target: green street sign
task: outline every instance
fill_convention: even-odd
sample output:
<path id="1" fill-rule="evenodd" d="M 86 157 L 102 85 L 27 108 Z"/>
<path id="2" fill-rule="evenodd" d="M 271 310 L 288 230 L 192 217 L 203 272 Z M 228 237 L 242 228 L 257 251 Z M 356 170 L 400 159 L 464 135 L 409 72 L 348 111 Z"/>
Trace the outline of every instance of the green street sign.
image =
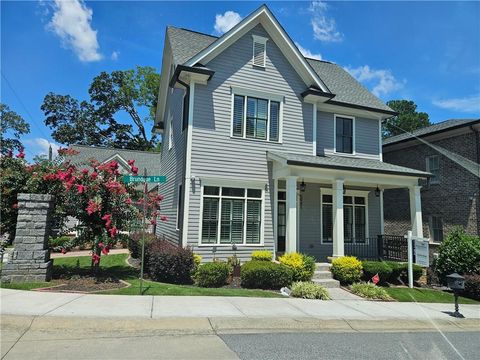
<path id="1" fill-rule="evenodd" d="M 166 176 L 146 176 L 146 177 L 138 175 L 135 176 L 131 175 L 124 175 L 123 178 L 123 182 L 128 183 L 142 183 L 146 181 L 148 183 L 165 183 L 166 181 Z"/>

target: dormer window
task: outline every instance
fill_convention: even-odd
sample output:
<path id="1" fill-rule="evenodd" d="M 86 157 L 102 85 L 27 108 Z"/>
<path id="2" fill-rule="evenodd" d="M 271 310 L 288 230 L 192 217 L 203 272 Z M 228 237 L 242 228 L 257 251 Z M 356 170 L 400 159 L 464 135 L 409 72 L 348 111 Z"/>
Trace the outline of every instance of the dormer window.
<path id="1" fill-rule="evenodd" d="M 261 67 L 265 67 L 266 61 L 266 43 L 268 39 L 260 36 L 254 35 L 252 35 L 253 39 L 253 54 L 252 61 L 253 65 Z"/>

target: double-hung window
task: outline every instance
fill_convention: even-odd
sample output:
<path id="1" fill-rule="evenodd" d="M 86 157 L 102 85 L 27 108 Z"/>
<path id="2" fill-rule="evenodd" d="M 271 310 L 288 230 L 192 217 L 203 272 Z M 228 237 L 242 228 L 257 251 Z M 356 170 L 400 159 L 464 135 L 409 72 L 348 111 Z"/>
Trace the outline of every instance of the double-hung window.
<path id="1" fill-rule="evenodd" d="M 443 221 L 442 217 L 438 216 L 431 216 L 430 219 L 430 236 L 432 241 L 437 242 L 442 242 L 443 240 Z"/>
<path id="2" fill-rule="evenodd" d="M 346 153 L 353 154 L 354 141 L 353 118 L 337 116 L 335 118 L 335 151 L 341 153 Z"/>
<path id="3" fill-rule="evenodd" d="M 261 140 L 266 140 L 274 142 L 279 142 L 280 110 L 280 102 L 269 99 L 235 94 L 233 101 L 233 113 L 232 136 L 237 137 Z"/>
<path id="4" fill-rule="evenodd" d="M 203 193 L 203 206 L 202 221 L 201 244 L 224 245 L 232 244 L 251 245 L 261 243 L 262 211 L 263 204 L 262 199 L 263 195 L 261 189 L 251 189 L 228 187 L 204 186 Z"/>
<path id="5" fill-rule="evenodd" d="M 365 244 L 367 231 L 366 226 L 366 198 L 362 196 L 343 196 L 344 206 L 344 243 L 350 243 Z M 332 243 L 333 239 L 333 199 L 331 194 L 322 194 L 322 243 Z"/>
<path id="6" fill-rule="evenodd" d="M 440 175 L 439 159 L 439 155 L 434 155 L 430 156 L 426 156 L 426 170 L 434 175 L 430 179 L 430 183 L 433 184 L 438 184 L 440 181 L 439 175 Z"/>

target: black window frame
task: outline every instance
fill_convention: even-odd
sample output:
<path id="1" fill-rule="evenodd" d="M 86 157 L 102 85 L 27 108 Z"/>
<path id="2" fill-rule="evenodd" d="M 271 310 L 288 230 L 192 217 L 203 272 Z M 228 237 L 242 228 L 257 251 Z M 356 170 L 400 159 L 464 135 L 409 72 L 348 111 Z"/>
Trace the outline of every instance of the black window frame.
<path id="1" fill-rule="evenodd" d="M 335 116 L 335 152 L 339 153 L 350 154 L 354 154 L 355 150 L 354 149 L 354 118 L 350 117 L 342 116 Z M 345 127 L 346 122 L 350 124 L 350 127 Z M 349 147 L 344 145 L 349 144 L 350 149 L 347 148 Z M 346 133 L 345 129 L 350 129 Z M 339 133 L 339 128 L 341 130 Z"/>

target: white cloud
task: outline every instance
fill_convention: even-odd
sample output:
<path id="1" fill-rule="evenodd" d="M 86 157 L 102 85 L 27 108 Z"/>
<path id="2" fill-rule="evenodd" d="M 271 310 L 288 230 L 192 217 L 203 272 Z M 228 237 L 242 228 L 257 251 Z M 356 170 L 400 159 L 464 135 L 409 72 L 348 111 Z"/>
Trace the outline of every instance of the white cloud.
<path id="1" fill-rule="evenodd" d="M 70 0 L 66 1 L 56 0 L 52 3 L 53 13 L 52 20 L 48 23 L 47 28 L 55 33 L 61 39 L 64 46 L 68 48 L 72 48 L 78 57 L 80 61 L 87 62 L 98 61 L 102 59 L 102 55 L 99 51 L 100 47 L 97 40 L 97 31 L 92 29 L 91 23 L 93 11 L 84 4 L 83 0 Z"/>
<path id="2" fill-rule="evenodd" d="M 118 51 L 113 51 L 111 55 L 111 59 L 115 61 L 118 59 L 120 52 Z"/>
<path id="3" fill-rule="evenodd" d="M 338 42 L 343 40 L 343 34 L 337 30 L 335 19 L 327 16 L 328 6 L 325 2 L 319 1 L 313 1 L 310 6 L 309 11 L 312 15 L 311 23 L 313 30 L 315 39 L 325 42 Z"/>
<path id="4" fill-rule="evenodd" d="M 310 50 L 303 47 L 298 43 L 296 41 L 295 44 L 302 54 L 306 57 L 312 58 L 315 59 L 320 60 L 322 59 L 322 55 L 319 53 L 313 54 Z"/>
<path id="5" fill-rule="evenodd" d="M 379 70 L 371 69 L 368 65 L 364 65 L 356 68 L 352 68 L 346 67 L 345 70 L 347 71 L 360 82 L 369 87 L 370 87 L 373 94 L 379 97 L 383 95 L 386 95 L 403 88 L 405 81 L 400 81 L 396 79 L 390 70 L 386 70 L 380 69 Z"/>
<path id="6" fill-rule="evenodd" d="M 49 147 L 51 144 L 52 148 L 53 157 L 56 157 L 58 153 L 58 149 L 61 147 L 58 144 L 51 142 L 44 138 L 34 138 L 30 139 L 27 139 L 23 141 L 28 149 L 30 153 L 32 153 L 35 155 L 44 155 L 48 156 L 49 151 Z"/>
<path id="7" fill-rule="evenodd" d="M 463 112 L 480 113 L 480 95 L 474 95 L 469 97 L 446 99 L 438 100 L 434 100 L 433 103 L 434 105 L 444 109 L 453 110 Z"/>
<path id="8" fill-rule="evenodd" d="M 223 15 L 221 14 L 217 14 L 215 18 L 215 23 L 214 28 L 217 34 L 222 34 L 228 31 L 242 20 L 242 17 L 237 13 L 233 11 L 226 11 Z"/>

